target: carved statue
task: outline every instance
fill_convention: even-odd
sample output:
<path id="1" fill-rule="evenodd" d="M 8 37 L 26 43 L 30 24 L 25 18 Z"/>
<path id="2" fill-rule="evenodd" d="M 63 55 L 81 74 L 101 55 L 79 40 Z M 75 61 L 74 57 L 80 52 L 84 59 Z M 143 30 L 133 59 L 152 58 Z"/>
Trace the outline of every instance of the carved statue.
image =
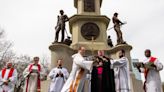
<path id="1" fill-rule="evenodd" d="M 117 37 L 117 45 L 122 44 L 126 44 L 126 43 L 123 39 L 121 29 L 120 31 L 120 26 L 124 24 L 125 23 L 121 22 L 118 18 L 117 19 L 118 13 L 114 13 L 112 20 L 113 20 L 114 26 L 114 30 L 116 31 Z"/>
<path id="2" fill-rule="evenodd" d="M 60 10 L 60 14 L 62 14 L 56 18 L 58 18 L 57 21 L 57 25 L 55 27 L 56 32 L 55 35 L 55 39 L 54 43 L 59 41 L 58 40 L 60 29 L 61 31 L 61 42 L 64 42 L 64 36 L 65 26 L 65 22 L 66 22 L 70 19 L 66 16 L 68 15 L 65 15 L 63 10 Z"/>
<path id="3" fill-rule="evenodd" d="M 113 47 L 113 44 L 111 39 L 110 36 L 108 36 L 107 43 L 110 47 Z"/>

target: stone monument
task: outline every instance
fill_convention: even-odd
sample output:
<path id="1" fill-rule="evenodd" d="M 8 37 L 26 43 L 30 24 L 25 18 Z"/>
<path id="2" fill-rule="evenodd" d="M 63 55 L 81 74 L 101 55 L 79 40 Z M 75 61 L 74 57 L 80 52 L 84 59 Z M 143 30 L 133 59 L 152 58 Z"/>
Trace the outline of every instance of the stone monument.
<path id="1" fill-rule="evenodd" d="M 107 44 L 107 30 L 110 20 L 107 16 L 103 15 L 101 15 L 101 11 L 100 10 L 102 3 L 103 0 L 74 0 L 74 5 L 76 9 L 77 7 L 77 14 L 74 15 L 70 18 L 69 19 L 70 33 L 72 34 L 72 43 L 70 46 L 60 43 L 55 43 L 50 45 L 49 48 L 51 52 L 51 68 L 53 68 L 56 66 L 56 62 L 57 60 L 62 58 L 64 62 L 64 67 L 66 67 L 69 71 L 70 72 L 72 64 L 72 60 L 71 55 L 75 53 L 78 49 L 79 46 L 84 46 L 86 49 L 86 56 L 95 55 L 97 55 L 97 51 L 100 50 L 104 50 L 106 56 L 110 56 L 111 58 L 115 59 L 119 58 L 117 57 L 118 52 L 120 49 L 124 49 L 126 54 L 126 58 L 127 56 L 129 60 L 129 65 L 131 76 L 131 92 L 143 92 L 142 89 L 142 82 L 135 79 L 134 75 L 132 72 L 130 52 L 132 50 L 132 46 L 131 46 L 127 44 L 120 44 L 113 47 Z M 47 92 L 44 88 L 44 90 L 42 89 L 43 92 Z M 46 81 L 44 85 L 43 86 L 46 84 Z"/>
<path id="2" fill-rule="evenodd" d="M 88 50 L 95 50 L 110 49 L 110 48 L 107 43 L 107 36 L 106 32 L 110 19 L 107 17 L 103 15 L 101 15 L 100 11 L 101 3 L 102 5 L 102 0 L 74 0 L 74 5 L 76 9 L 77 7 L 77 14 L 73 15 L 70 19 L 69 21 L 70 27 L 70 31 L 72 34 L 72 41 L 71 48 L 76 49 L 80 46 L 79 45 L 85 46 L 87 49 Z M 93 42 L 94 39 L 94 44 Z"/>

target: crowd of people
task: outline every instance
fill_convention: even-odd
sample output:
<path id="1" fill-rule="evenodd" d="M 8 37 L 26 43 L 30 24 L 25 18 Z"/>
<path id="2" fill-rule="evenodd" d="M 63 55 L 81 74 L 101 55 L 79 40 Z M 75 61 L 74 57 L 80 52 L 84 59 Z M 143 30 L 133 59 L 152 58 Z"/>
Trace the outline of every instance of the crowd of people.
<path id="1" fill-rule="evenodd" d="M 122 49 L 118 51 L 118 59 L 111 59 L 110 57 L 106 56 L 105 55 L 103 50 L 98 51 L 98 55 L 93 57 L 92 60 L 86 60 L 84 57 L 85 51 L 85 47 L 81 46 L 76 54 L 72 55 L 73 64 L 72 65 L 72 69 L 70 73 L 69 73 L 67 69 L 62 66 L 63 62 L 63 60 L 61 59 L 57 60 L 57 66 L 52 69 L 47 76 L 51 79 L 51 82 L 49 88 L 46 92 L 82 92 L 86 91 L 86 87 L 88 91 L 89 92 L 132 92 L 132 90 L 130 84 L 129 62 L 127 57 L 125 56 L 126 52 Z M 137 68 L 140 72 L 145 74 L 144 91 L 147 92 L 163 92 L 162 89 L 161 79 L 160 78 L 159 71 L 163 69 L 163 65 L 162 64 L 156 57 L 152 57 L 151 55 L 151 51 L 146 49 L 145 53 L 146 59 L 143 65 L 148 63 L 152 67 L 151 68 L 140 66 L 142 65 L 137 65 Z M 41 92 L 41 75 L 44 75 L 44 70 L 40 64 L 39 63 L 39 57 L 34 57 L 33 59 L 33 63 L 28 65 L 26 69 L 22 71 L 25 79 L 25 84 L 23 90 L 23 92 Z M 0 92 L 14 92 L 15 85 L 17 80 L 17 74 L 18 76 L 17 70 L 12 67 L 12 62 L 8 61 L 5 68 L 1 70 L 0 75 Z M 87 87 L 86 86 L 86 81 L 88 82 Z"/>

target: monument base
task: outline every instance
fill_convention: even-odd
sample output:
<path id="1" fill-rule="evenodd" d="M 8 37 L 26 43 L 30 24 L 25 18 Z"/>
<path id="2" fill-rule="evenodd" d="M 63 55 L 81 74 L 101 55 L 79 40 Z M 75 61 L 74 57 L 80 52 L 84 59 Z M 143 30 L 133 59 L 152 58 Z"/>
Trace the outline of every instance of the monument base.
<path id="1" fill-rule="evenodd" d="M 143 85 L 142 80 L 135 79 L 137 78 L 135 77 L 134 73 L 132 73 L 130 74 L 132 85 L 131 84 L 132 88 L 131 86 L 132 90 L 131 92 L 144 92 L 143 87 Z"/>
<path id="2" fill-rule="evenodd" d="M 46 81 L 41 81 L 41 92 L 48 92 L 50 85 L 51 80 L 44 80 Z"/>
<path id="3" fill-rule="evenodd" d="M 75 53 L 75 51 L 67 45 L 60 43 L 56 43 L 51 45 L 50 44 L 49 48 L 51 52 L 51 69 L 57 66 L 57 61 L 58 59 L 62 59 L 63 61 L 63 67 L 67 68 L 70 73 L 72 66 L 72 60 L 71 56 Z"/>

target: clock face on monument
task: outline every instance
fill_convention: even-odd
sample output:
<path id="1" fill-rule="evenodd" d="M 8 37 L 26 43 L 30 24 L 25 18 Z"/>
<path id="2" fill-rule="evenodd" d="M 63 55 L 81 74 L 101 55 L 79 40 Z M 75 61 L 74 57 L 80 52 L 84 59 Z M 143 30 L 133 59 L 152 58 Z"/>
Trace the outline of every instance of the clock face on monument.
<path id="1" fill-rule="evenodd" d="M 94 40 L 99 36 L 100 31 L 98 26 L 97 25 L 97 24 L 90 22 L 83 24 L 81 28 L 81 33 L 84 38 L 88 40 L 92 40 L 92 36 Z"/>

